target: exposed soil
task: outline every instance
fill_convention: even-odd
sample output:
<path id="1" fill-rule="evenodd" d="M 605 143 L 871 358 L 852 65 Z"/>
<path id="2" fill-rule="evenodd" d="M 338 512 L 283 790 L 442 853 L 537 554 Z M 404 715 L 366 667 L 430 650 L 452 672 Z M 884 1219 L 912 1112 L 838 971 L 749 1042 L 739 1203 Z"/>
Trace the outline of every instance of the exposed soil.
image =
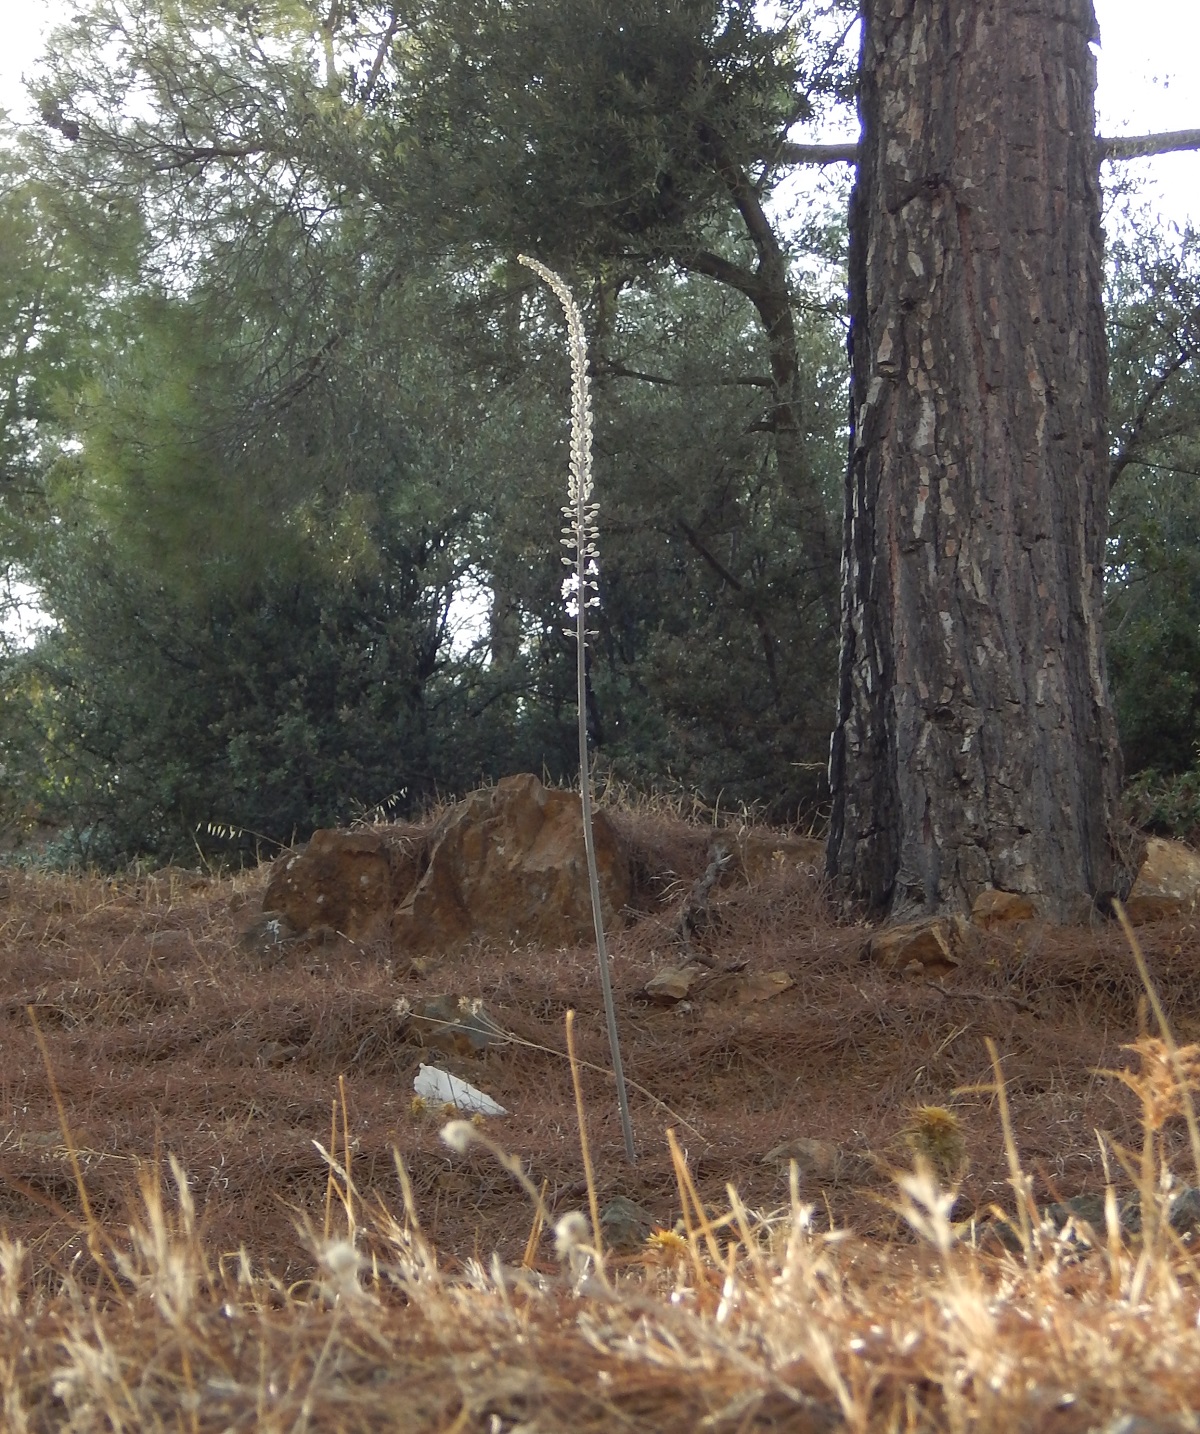
<path id="1" fill-rule="evenodd" d="M 31 1246 L 35 1270 L 64 1270 L 83 1248 L 81 1200 L 30 1011 L 36 1016 L 96 1221 L 119 1229 L 135 1206 L 138 1165 L 175 1154 L 188 1172 L 210 1250 L 247 1253 L 286 1282 L 310 1274 L 313 1260 L 297 1225 L 322 1223 L 329 1169 L 314 1142 L 328 1143 L 343 1077 L 353 1179 L 361 1195 L 399 1207 L 395 1151 L 409 1170 L 425 1234 L 447 1263 L 492 1253 L 519 1260 L 530 1229 L 530 1204 L 498 1162 L 477 1146 L 459 1157 L 439 1141 L 442 1112 L 413 1109 L 413 1078 L 421 1061 L 450 1068 L 509 1109 L 487 1131 L 520 1159 L 556 1214 L 583 1206 L 586 1197 L 563 1019 L 574 1008 L 591 1146 L 602 1206 L 622 1194 L 671 1227 L 679 1198 L 664 1131 L 673 1126 L 703 1197 L 719 1207 L 731 1181 L 750 1210 L 767 1211 L 787 1203 L 787 1167 L 762 1160 L 780 1142 L 803 1135 L 837 1142 L 851 1157 L 836 1180 L 806 1187 L 820 1217 L 873 1237 L 904 1236 L 889 1204 L 888 1166 L 905 1161 L 901 1136 L 916 1106 L 945 1105 L 959 1116 L 969 1157 L 957 1214 L 1012 1206 L 986 1037 L 999 1047 L 1020 1155 L 1043 1203 L 1103 1187 L 1100 1129 L 1132 1150 L 1141 1145 L 1140 1111 L 1130 1090 L 1100 1072 L 1127 1063 L 1122 1044 L 1138 1037 L 1142 988 L 1124 936 L 1110 923 L 1072 930 L 1034 926 L 981 934 L 976 957 L 939 982 L 881 973 L 863 962 L 865 927 L 838 918 L 813 874 L 781 870 L 756 885 L 718 889 L 704 949 L 715 966 L 786 972 L 796 984 L 759 1003 L 701 994 L 686 1007 L 655 1007 L 640 992 L 651 975 L 682 957 L 674 931 L 690 883 L 704 870 L 713 830 L 642 810 L 619 815 L 637 852 L 643 910 L 610 944 L 639 1161 L 626 1164 L 616 1112 L 594 949 L 511 951 L 482 945 L 417 971 L 385 944 L 298 943 L 268 951 L 242 938 L 259 913 L 267 869 L 222 878 L 180 871 L 111 880 L 10 870 L 0 875 L 0 1225 Z M 1178 1039 L 1200 1039 L 1200 933 L 1191 919 L 1142 928 L 1143 950 Z M 402 1008 L 445 992 L 477 999 L 511 1039 L 474 1057 L 423 1050 Z M 1185 1131 L 1165 1131 L 1186 1178 Z"/>

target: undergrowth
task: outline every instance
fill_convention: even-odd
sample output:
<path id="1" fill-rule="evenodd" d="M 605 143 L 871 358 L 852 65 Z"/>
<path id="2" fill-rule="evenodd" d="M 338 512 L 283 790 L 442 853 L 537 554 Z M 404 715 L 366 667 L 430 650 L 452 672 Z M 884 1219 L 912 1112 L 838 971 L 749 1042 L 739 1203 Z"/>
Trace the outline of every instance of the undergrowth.
<path id="1" fill-rule="evenodd" d="M 914 1430 L 1117 1429 L 1119 1417 L 1153 1417 L 1155 1430 L 1193 1428 L 1200 1369 L 1196 1259 L 1167 1218 L 1176 1177 L 1164 1164 L 1143 1172 L 1146 1218 L 1136 1237 L 1123 1228 L 1113 1185 L 1105 1186 L 1102 1223 L 1071 1219 L 1061 1230 L 1039 1217 L 1006 1120 L 1013 1197 L 1002 1219 L 1013 1250 L 985 1253 L 975 1225 L 954 1222 L 955 1197 L 923 1162 L 896 1174 L 890 1204 L 914 1239 L 884 1245 L 818 1225 L 792 1165 L 787 1204 L 767 1212 L 748 1209 L 732 1183 L 717 1206 L 703 1200 L 673 1129 L 667 1132 L 681 1219 L 620 1260 L 605 1250 L 594 1221 L 572 1210 L 553 1222 L 554 1258 L 539 1257 L 539 1234 L 549 1216 L 521 1164 L 475 1124 L 455 1120 L 441 1134 L 457 1153 L 481 1142 L 527 1192 L 531 1232 L 519 1264 L 481 1254 L 450 1271 L 424 1232 L 407 1167 L 395 1156 L 396 1202 L 365 1199 L 355 1184 L 345 1103 L 332 1122 L 324 1211 L 296 1212 L 315 1261 L 312 1277 L 285 1285 L 243 1251 L 216 1253 L 204 1242 L 188 1176 L 173 1157 L 139 1171 L 139 1203 L 126 1228 L 88 1230 L 99 1277 L 88 1287 L 71 1268 L 35 1282 L 22 1242 L 0 1236 L 0 1389 L 8 1430 L 355 1430 L 470 1431 Z M 1142 1069 L 1128 1078 L 1148 1107 L 1176 1114 L 1190 1099 L 1155 1042 L 1136 1046 Z"/>
<path id="2" fill-rule="evenodd" d="M 1195 844 L 1200 840 L 1200 767 L 1194 767 L 1187 771 L 1171 775 L 1150 771 L 1139 773 L 1126 784 L 1122 800 L 1126 814 L 1135 826 L 1150 833 Z"/>
<path id="3" fill-rule="evenodd" d="M 651 880 L 637 919 L 612 937 L 613 972 L 642 1147 L 636 1172 L 624 1165 L 591 949 L 551 952 L 472 947 L 423 974 L 401 964 L 385 943 L 304 942 L 269 956 L 246 945 L 266 873 L 217 878 L 178 870 L 117 880 L 12 871 L 0 878 L 0 1102 L 0 1409 L 12 1431 L 267 1430 L 557 1431 L 796 1430 L 1062 1431 L 1189 1430 L 1200 1398 L 1196 1227 L 1197 1137 L 1188 1104 L 1200 1037 L 1197 930 L 1189 918 L 1144 928 L 1137 953 L 1116 926 L 983 933 L 976 958 L 954 976 L 919 981 L 863 963 L 864 930 L 835 918 L 811 869 L 776 862 L 752 885 L 731 878 L 716 887 L 705 955 L 714 980 L 784 971 L 794 984 L 761 1003 L 700 994 L 689 1011 L 646 1003 L 645 980 L 679 957 L 678 913 L 707 861 L 713 835 L 652 808 L 615 814 Z M 482 1001 L 505 1040 L 456 1068 L 512 1114 L 442 1135 L 444 1117 L 413 1106 L 412 1074 L 429 1059 L 398 1011 L 437 990 Z M 605 1216 L 622 1196 L 653 1217 L 636 1241 L 617 1241 Z"/>

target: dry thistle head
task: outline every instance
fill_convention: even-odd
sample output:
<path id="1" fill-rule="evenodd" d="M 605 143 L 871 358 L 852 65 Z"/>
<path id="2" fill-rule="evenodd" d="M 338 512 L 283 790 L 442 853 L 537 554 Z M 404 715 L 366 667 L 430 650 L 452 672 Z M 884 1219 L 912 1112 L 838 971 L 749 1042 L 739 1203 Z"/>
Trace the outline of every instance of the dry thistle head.
<path id="1" fill-rule="evenodd" d="M 951 1111 L 941 1106 L 925 1105 L 914 1109 L 902 1134 L 903 1141 L 917 1162 L 925 1162 L 939 1179 L 951 1183 L 957 1181 L 965 1171 L 967 1163 L 966 1143 L 958 1117 Z"/>
<path id="2" fill-rule="evenodd" d="M 461 1155 L 465 1153 L 475 1138 L 477 1133 L 476 1128 L 470 1121 L 462 1119 L 455 1119 L 446 1124 L 440 1132 L 440 1139 L 454 1152 Z"/>
<path id="3" fill-rule="evenodd" d="M 582 1247 L 591 1248 L 591 1230 L 587 1218 L 577 1211 L 570 1211 L 563 1215 L 557 1222 L 554 1228 L 554 1238 L 555 1252 L 560 1261 L 567 1260 Z"/>
<path id="4" fill-rule="evenodd" d="M 1168 1044 L 1162 1039 L 1145 1036 L 1134 1042 L 1123 1045 L 1122 1049 L 1136 1053 L 1141 1063 L 1141 1071 L 1105 1070 L 1099 1073 L 1116 1078 L 1133 1090 L 1142 1104 L 1144 1125 L 1151 1131 L 1159 1131 L 1168 1119 L 1185 1113 L 1186 1105 L 1185 1093 L 1200 1089 L 1200 1045 L 1193 1044 L 1177 1048 L 1174 1057 Z"/>
<path id="5" fill-rule="evenodd" d="M 349 1240 L 337 1240 L 326 1244 L 319 1254 L 320 1264 L 327 1277 L 323 1283 L 329 1296 L 335 1299 L 356 1300 L 365 1295 L 357 1277 L 363 1264 L 363 1258 Z"/>

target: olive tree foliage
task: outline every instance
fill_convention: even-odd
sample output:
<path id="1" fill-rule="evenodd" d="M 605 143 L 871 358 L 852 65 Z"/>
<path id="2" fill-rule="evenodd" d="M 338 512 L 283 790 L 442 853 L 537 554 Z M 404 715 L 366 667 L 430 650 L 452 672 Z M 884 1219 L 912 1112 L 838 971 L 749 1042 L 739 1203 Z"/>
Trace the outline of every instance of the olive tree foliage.
<path id="1" fill-rule="evenodd" d="M 79 856 L 108 861 L 142 851 L 174 856 L 218 828 L 244 845 L 349 816 L 355 805 L 428 795 L 439 783 L 424 704 L 425 686 L 443 658 L 448 608 L 463 561 L 459 540 L 469 517 L 461 492 L 478 470 L 476 405 L 440 369 L 434 276 L 413 274 L 396 243 L 380 254 L 369 240 L 370 212 L 341 203 L 304 157 L 258 154 L 255 143 L 224 146 L 223 169 L 163 158 L 162 126 L 176 138 L 204 126 L 205 104 L 225 123 L 233 113 L 275 143 L 286 107 L 296 134 L 319 107 L 319 90 L 276 35 L 271 57 L 217 44 L 206 68 L 200 29 L 184 34 L 179 12 L 139 17 L 101 5 L 54 49 L 59 71 L 41 99 L 46 130 L 26 147 L 67 231 L 99 262 L 116 218 L 134 210 L 145 233 L 130 276 L 103 296 L 123 320 L 109 342 L 73 350 L 77 370 L 58 389 L 59 428 L 72 441 L 38 461 L 42 511 L 21 561 L 55 626 L 33 649 L 5 665 L 4 759 L 46 815 L 80 834 Z M 191 25 L 211 24 L 221 6 L 193 8 Z"/>
<path id="2" fill-rule="evenodd" d="M 1109 246 L 1108 300 L 1112 397 L 1112 499 L 1106 613 L 1111 676 L 1127 769 L 1130 773 L 1178 774 L 1196 766 L 1200 734 L 1200 273 L 1194 232 L 1165 233 L 1136 210 L 1119 228 Z"/>
<path id="3" fill-rule="evenodd" d="M 60 396 L 79 385 L 100 348 L 125 341 L 120 297 L 135 270 L 142 231 L 138 212 L 115 207 L 103 216 L 104 241 L 100 242 L 91 223 L 97 216 L 85 210 L 74 219 L 66 213 L 55 189 L 40 172 L 28 147 L 10 130 L 0 132 L 0 564 L 6 577 L 20 576 L 22 554 L 27 553 L 34 527 L 45 515 L 43 476 L 66 432 L 60 409 Z"/>
<path id="4" fill-rule="evenodd" d="M 8 671 L 7 755 L 35 753 L 42 803 L 120 852 L 179 850 L 210 822 L 279 837 L 406 791 L 410 799 L 524 766 L 566 776 L 570 769 L 570 667 L 556 561 L 563 413 L 558 337 L 513 255 L 524 246 L 571 270 L 588 302 L 598 409 L 598 479 L 605 508 L 605 610 L 588 693 L 592 735 L 613 768 L 644 781 L 672 780 L 791 811 L 817 788 L 832 670 L 833 517 L 842 429 L 840 305 L 827 282 L 801 285 L 768 207 L 789 125 L 845 90 L 836 37 L 821 40 L 812 5 L 766 30 L 747 5 L 435 7 L 404 15 L 384 6 L 94 0 L 56 35 L 37 83 L 42 125 L 22 142 L 64 228 L 101 272 L 125 233 L 122 278 L 101 291 L 120 322 L 59 389 L 57 409 L 68 449 L 38 461 L 43 514 L 28 564 L 56 630 Z M 465 584 L 486 600 L 489 630 L 472 646 L 449 638 Z M 815 216 L 797 247 L 821 259 L 840 250 L 836 227 Z"/>
<path id="5" fill-rule="evenodd" d="M 198 296 L 146 306 L 136 347 L 120 366 L 82 388 L 75 415 L 81 448 L 59 460 L 47 486 L 56 519 L 28 564 L 55 627 L 14 665 L 33 694 L 28 721 L 49 756 L 44 813 L 90 833 L 83 855 L 102 860 L 143 851 L 175 855 L 214 825 L 275 838 L 350 816 L 352 805 L 426 795 L 437 785 L 423 691 L 442 657 L 447 611 L 460 563 L 454 541 L 466 518 L 452 496 L 437 489 L 451 446 L 428 447 L 407 421 L 426 397 L 346 352 L 269 431 L 246 436 L 230 418 L 242 409 L 235 343 L 210 332 Z"/>

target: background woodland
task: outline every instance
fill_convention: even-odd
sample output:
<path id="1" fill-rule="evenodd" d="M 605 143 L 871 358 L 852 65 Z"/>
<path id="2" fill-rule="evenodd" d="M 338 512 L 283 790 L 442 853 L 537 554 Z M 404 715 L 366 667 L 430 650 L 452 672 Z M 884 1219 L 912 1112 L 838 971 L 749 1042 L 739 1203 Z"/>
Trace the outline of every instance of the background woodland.
<path id="1" fill-rule="evenodd" d="M 573 641 L 564 631 L 559 534 L 566 456 L 567 374 L 558 312 L 515 255 L 529 251 L 566 274 L 586 310 L 594 383 L 602 600 L 590 653 L 588 724 L 602 770 L 633 785 L 695 793 L 708 804 L 751 805 L 773 821 L 820 821 L 837 653 L 837 557 L 847 432 L 846 166 L 798 186 L 781 141 L 854 102 L 853 5 L 784 6 L 770 23 L 749 3 L 469 3 L 435 0 L 403 16 L 392 6 L 94 0 L 57 37 L 36 81 L 41 124 L 0 128 L 0 554 L 12 606 L 32 588 L 44 621 L 32 638 L 11 632 L 0 660 L 0 822 L 13 834 L 38 822 L 59 831 L 53 859 L 113 866 L 139 856 L 237 858 L 379 808 L 398 815 L 518 769 L 569 780 L 576 768 Z M 1159 228 L 1118 174 L 1106 172 L 1112 498 L 1106 620 L 1110 672 L 1135 810 L 1149 824 L 1185 836 L 1200 826 L 1200 270 L 1194 235 Z"/>

